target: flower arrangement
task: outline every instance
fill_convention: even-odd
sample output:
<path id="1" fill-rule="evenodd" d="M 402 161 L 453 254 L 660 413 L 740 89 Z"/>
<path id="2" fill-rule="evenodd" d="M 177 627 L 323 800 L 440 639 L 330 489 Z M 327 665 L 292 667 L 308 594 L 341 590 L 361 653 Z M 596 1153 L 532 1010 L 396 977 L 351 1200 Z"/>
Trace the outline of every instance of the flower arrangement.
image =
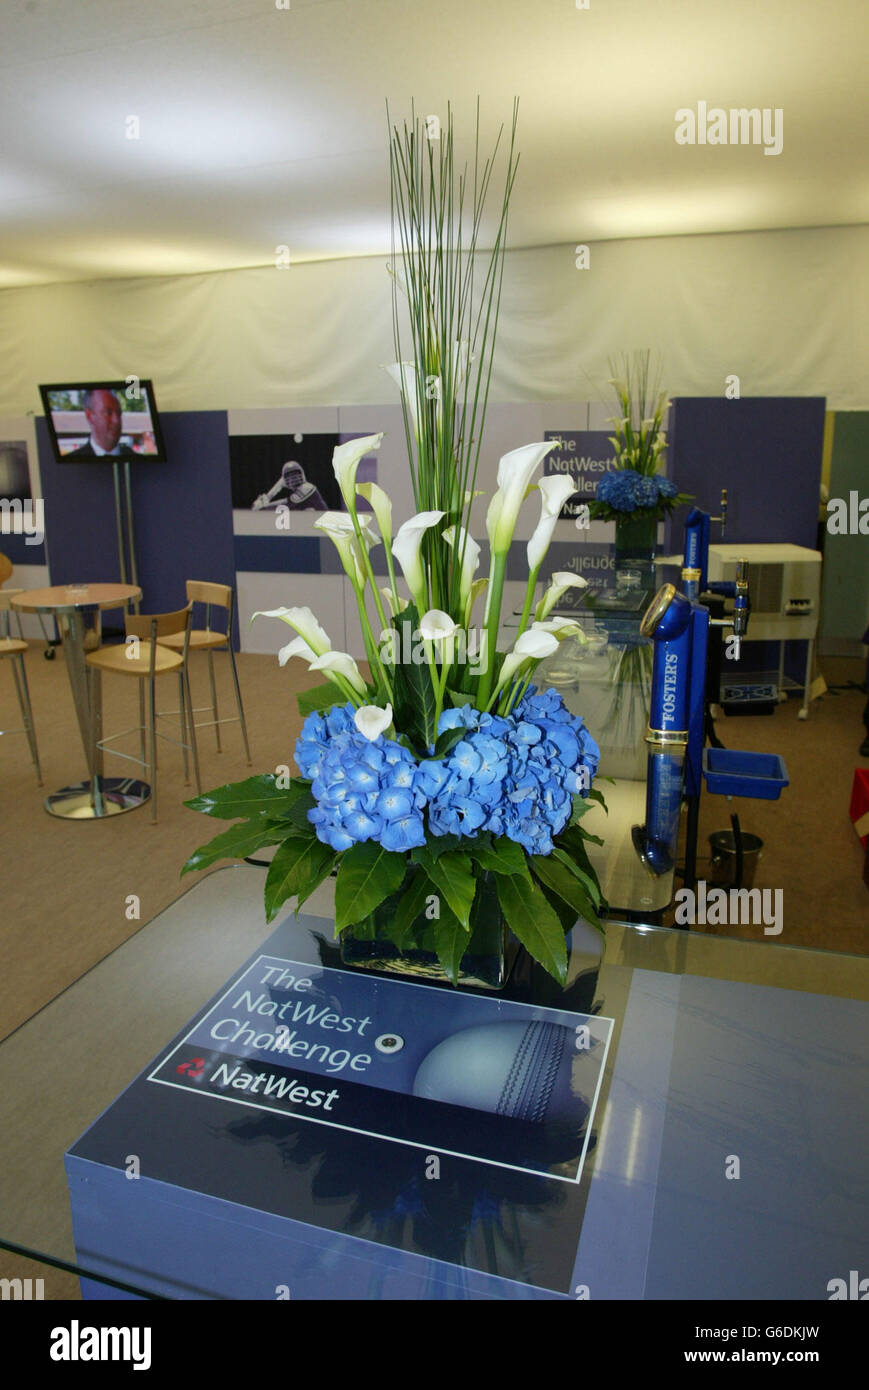
<path id="1" fill-rule="evenodd" d="M 539 575 L 562 507 L 574 488 L 570 478 L 533 478 L 554 442 L 526 444 L 502 456 L 485 521 L 490 550 L 488 575 L 477 578 L 481 553 L 470 520 L 491 366 L 509 198 L 515 172 L 515 114 L 503 196 L 492 252 L 476 251 L 494 156 L 474 168 L 474 194 L 463 241 L 466 176 L 455 180 L 451 116 L 434 147 L 418 121 L 391 134 L 393 219 L 404 275 L 392 268 L 397 363 L 388 371 L 400 387 L 417 512 L 394 530 L 391 499 L 377 483 L 356 484 L 359 461 L 380 446 L 381 434 L 337 446 L 332 463 L 346 511 L 323 514 L 315 525 L 334 542 L 355 598 L 368 666 L 366 674 L 349 653 L 337 651 L 309 607 L 282 607 L 255 616 L 282 620 L 295 634 L 279 654 L 280 665 L 299 657 L 326 680 L 298 697 L 304 723 L 294 751 L 299 776 L 269 774 L 212 791 L 186 803 L 200 812 L 238 822 L 191 855 L 184 872 L 277 844 L 264 886 L 268 920 L 292 897 L 298 907 L 334 871 L 336 934 L 370 936 L 377 927 L 401 950 L 429 939 L 444 975 L 456 984 L 479 918 L 498 909 L 521 944 L 562 984 L 567 976 L 566 932 L 580 914 L 596 925 L 603 902 L 580 819 L 602 795 L 592 787 L 600 752 L 581 718 L 569 713 L 557 692 L 534 687 L 534 668 L 568 636 L 583 637 L 576 622 L 550 615 L 565 591 L 586 581 L 558 571 L 537 600 Z M 540 517 L 526 548 L 529 575 L 519 624 L 510 651 L 497 651 L 507 559 L 522 504 L 536 492 Z M 370 551 L 383 544 L 389 584 L 377 586 Z M 409 321 L 414 360 L 402 362 L 402 319 Z M 358 510 L 359 494 L 372 510 Z"/>
<path id="2" fill-rule="evenodd" d="M 611 379 L 609 383 L 615 390 L 619 414 L 610 418 L 615 434 L 609 437 L 615 451 L 616 467 L 601 479 L 589 512 L 593 519 L 623 521 L 626 517 L 659 519 L 679 505 L 690 500 L 690 495 L 680 493 L 675 485 L 661 473 L 667 436 L 663 426 L 665 412 L 669 404 L 666 391 L 659 390 L 659 375 L 652 376 L 650 352 L 646 350 L 610 360 Z"/>

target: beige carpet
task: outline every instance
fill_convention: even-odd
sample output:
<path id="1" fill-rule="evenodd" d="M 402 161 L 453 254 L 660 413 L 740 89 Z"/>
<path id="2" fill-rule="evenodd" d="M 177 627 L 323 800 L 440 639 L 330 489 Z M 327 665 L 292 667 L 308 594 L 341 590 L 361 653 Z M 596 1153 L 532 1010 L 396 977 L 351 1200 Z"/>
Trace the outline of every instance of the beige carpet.
<path id="1" fill-rule="evenodd" d="M 0 1037 L 16 1027 L 176 898 L 191 881 L 178 876 L 185 858 L 219 826 L 185 808 L 180 750 L 167 744 L 161 749 L 159 821 L 152 827 L 148 808 L 100 822 L 69 823 L 46 815 L 22 736 L 0 738 L 0 813 L 2 829 Z M 725 745 L 782 753 L 792 781 L 779 802 L 737 802 L 743 826 L 766 842 L 755 884 L 784 890 L 784 932 L 770 944 L 800 945 L 855 952 L 869 951 L 869 894 L 862 881 L 862 851 L 847 814 L 854 767 L 869 764 L 858 757 L 864 696 L 855 691 L 827 695 L 814 703 L 809 722 L 798 722 L 796 702 L 781 706 L 773 716 L 722 720 L 718 728 Z M 256 772 L 292 763 L 293 745 L 300 726 L 293 693 L 313 681 L 297 662 L 282 672 L 273 657 L 247 655 L 238 660 Z M 85 766 L 62 655 L 48 663 L 34 643 L 27 659 L 46 791 L 82 779 Z M 238 724 L 223 726 L 224 753 L 217 754 L 213 729 L 199 733 L 204 789 L 249 775 Z M 136 683 L 126 677 L 104 678 L 104 726 L 107 734 L 136 722 Z M 707 795 L 702 808 L 701 853 L 711 830 L 729 827 L 728 802 Z M 9 665 L 0 662 L 0 727 L 18 724 Z M 217 658 L 221 714 L 234 713 L 226 656 Z M 192 657 L 193 702 L 204 703 L 208 680 L 204 656 Z M 823 666 L 829 681 L 845 679 L 844 667 Z M 129 896 L 139 898 L 139 919 L 127 917 Z M 133 765 L 107 760 L 107 771 L 129 772 Z M 736 928 L 729 934 L 757 936 L 757 928 Z M 168 679 L 164 697 L 169 705 L 177 687 Z"/>

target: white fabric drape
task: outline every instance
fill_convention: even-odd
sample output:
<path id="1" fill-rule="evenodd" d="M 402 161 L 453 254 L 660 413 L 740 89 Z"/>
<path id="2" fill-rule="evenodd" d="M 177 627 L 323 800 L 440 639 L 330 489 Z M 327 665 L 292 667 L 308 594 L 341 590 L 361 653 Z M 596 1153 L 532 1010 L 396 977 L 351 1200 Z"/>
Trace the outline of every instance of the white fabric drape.
<path id="1" fill-rule="evenodd" d="M 661 354 L 664 380 L 673 396 L 723 394 L 726 375 L 739 375 L 742 395 L 826 395 L 830 409 L 869 405 L 869 226 L 605 242 L 591 245 L 589 270 L 577 270 L 573 245 L 508 253 L 492 400 L 586 400 L 606 391 L 607 356 L 620 350 L 649 346 Z M 39 411 L 38 382 L 137 375 L 154 377 L 158 404 L 165 410 L 393 402 L 396 396 L 380 365 L 392 361 L 390 288 L 383 258 L 370 258 L 167 278 L 91 282 L 7 290 L 0 294 L 0 415 Z"/>

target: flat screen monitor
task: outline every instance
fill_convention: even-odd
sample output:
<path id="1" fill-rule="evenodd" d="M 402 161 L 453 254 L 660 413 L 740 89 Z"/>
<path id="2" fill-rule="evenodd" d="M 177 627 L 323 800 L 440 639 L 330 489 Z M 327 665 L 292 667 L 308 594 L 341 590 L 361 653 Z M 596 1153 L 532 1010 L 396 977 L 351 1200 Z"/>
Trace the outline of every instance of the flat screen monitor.
<path id="1" fill-rule="evenodd" d="M 55 457 L 59 463 L 97 462 L 113 463 L 118 460 L 137 458 L 155 462 L 166 461 L 165 448 L 151 380 L 132 377 L 125 380 L 67 383 L 44 385 L 39 387 Z"/>

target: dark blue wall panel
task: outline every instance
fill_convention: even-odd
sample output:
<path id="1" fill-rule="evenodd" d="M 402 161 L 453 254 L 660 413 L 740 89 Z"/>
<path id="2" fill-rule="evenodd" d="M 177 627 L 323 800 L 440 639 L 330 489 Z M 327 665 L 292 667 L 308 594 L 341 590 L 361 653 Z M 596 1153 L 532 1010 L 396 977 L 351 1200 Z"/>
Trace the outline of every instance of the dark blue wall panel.
<path id="1" fill-rule="evenodd" d="M 815 549 L 826 402 L 824 398 L 753 398 L 734 400 L 715 398 L 678 398 L 673 402 L 668 472 L 682 491 L 694 494 L 698 507 L 717 515 L 721 487 L 727 487 L 729 506 L 725 541 L 750 543 L 783 542 Z M 673 535 L 676 549 L 681 549 L 681 536 L 677 530 Z M 712 542 L 719 540 L 719 527 L 712 525 Z"/>
<path id="2" fill-rule="evenodd" d="M 226 412 L 173 412 L 161 415 L 168 461 L 162 464 L 134 461 L 131 467 L 133 507 L 139 583 L 143 591 L 142 611 L 170 611 L 184 606 L 186 580 L 191 578 L 235 585 L 227 421 Z M 112 468 L 97 463 L 57 464 L 51 451 L 44 420 L 37 420 L 37 434 L 46 516 L 46 534 L 52 584 L 119 579 Z"/>

